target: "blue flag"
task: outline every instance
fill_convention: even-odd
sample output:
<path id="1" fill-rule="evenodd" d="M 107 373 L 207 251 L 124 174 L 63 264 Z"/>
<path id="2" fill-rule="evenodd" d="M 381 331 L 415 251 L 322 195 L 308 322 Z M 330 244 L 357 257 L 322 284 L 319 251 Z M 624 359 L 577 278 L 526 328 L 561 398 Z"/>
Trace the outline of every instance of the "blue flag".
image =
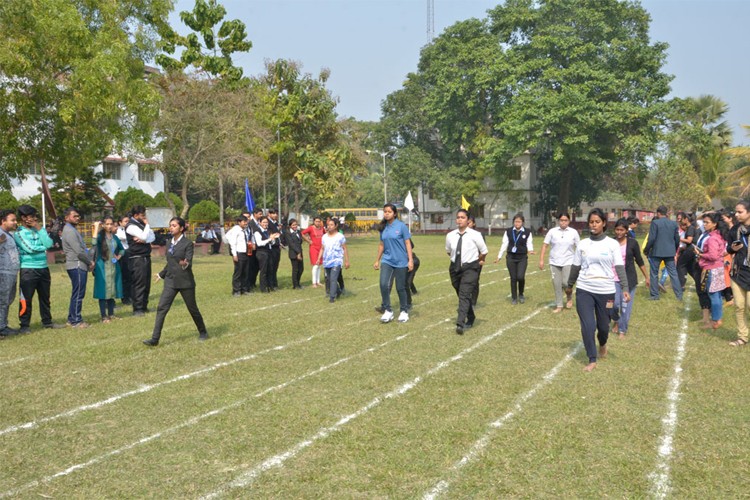
<path id="1" fill-rule="evenodd" d="M 250 190 L 248 183 L 248 181 L 246 178 L 245 183 L 245 200 L 246 206 L 248 211 L 252 212 L 255 207 L 255 204 L 252 196 Z"/>

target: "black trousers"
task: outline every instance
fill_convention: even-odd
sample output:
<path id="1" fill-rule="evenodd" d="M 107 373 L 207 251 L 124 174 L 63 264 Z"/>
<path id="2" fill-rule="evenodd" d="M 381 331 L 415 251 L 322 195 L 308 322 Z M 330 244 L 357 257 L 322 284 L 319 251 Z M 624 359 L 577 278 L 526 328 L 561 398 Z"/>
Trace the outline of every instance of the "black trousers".
<path id="1" fill-rule="evenodd" d="M 595 294 L 576 287 L 576 307 L 580 322 L 582 338 L 590 364 L 597 361 L 597 354 L 596 339 L 601 347 L 607 344 L 609 332 L 609 325 L 611 317 L 610 311 L 614 306 L 614 293 L 610 294 Z M 607 308 L 608 304 L 613 307 Z"/>
<path id="2" fill-rule="evenodd" d="M 475 316 L 472 303 L 472 294 L 478 282 L 480 264 L 476 260 L 475 262 L 464 264 L 460 270 L 456 271 L 451 263 L 449 271 L 451 283 L 458 296 L 458 311 L 456 325 L 461 326 L 474 324 Z"/>
<path id="3" fill-rule="evenodd" d="M 710 309 L 711 305 L 709 296 L 707 292 L 701 290 L 701 286 L 702 272 L 701 268 L 697 264 L 693 266 L 691 275 L 694 281 L 695 285 L 696 292 L 698 296 L 699 302 L 701 309 Z"/>
<path id="4" fill-rule="evenodd" d="M 43 325 L 52 325 L 50 301 L 51 277 L 48 267 L 43 269 L 20 269 L 20 275 L 19 286 L 21 293 L 26 301 L 26 306 L 25 311 L 21 314 L 22 309 L 19 301 L 19 318 L 21 327 L 29 327 L 30 325 L 33 307 L 32 306 L 33 297 L 37 292 L 41 319 Z"/>
<path id="5" fill-rule="evenodd" d="M 234 269 L 232 279 L 232 289 L 233 293 L 244 293 L 249 292 L 249 288 L 247 287 L 249 267 L 249 256 L 244 253 L 239 253 L 237 262 L 234 262 Z"/>
<path id="6" fill-rule="evenodd" d="M 131 302 L 132 295 L 131 288 L 130 260 L 130 255 L 127 249 L 119 261 L 121 270 L 122 286 L 122 303 L 127 304 Z"/>
<path id="7" fill-rule="evenodd" d="M 472 294 L 472 305 L 475 306 L 477 305 L 479 293 L 480 291 L 480 284 L 481 272 L 484 266 L 480 266 L 478 271 L 477 282 L 474 290 Z"/>
<path id="8" fill-rule="evenodd" d="M 272 258 L 271 251 L 266 249 L 258 248 L 255 253 L 258 261 L 260 288 L 260 292 L 265 292 L 270 291 L 270 282 L 269 277 L 271 272 Z"/>
<path id="9" fill-rule="evenodd" d="M 131 295 L 133 308 L 134 312 L 144 312 L 148 311 L 148 303 L 151 285 L 151 273 L 152 269 L 150 256 L 141 257 L 131 256 L 128 263 L 130 268 L 131 282 Z"/>
<path id="10" fill-rule="evenodd" d="M 259 269 L 258 250 L 253 252 L 253 255 L 248 256 L 248 277 L 246 286 L 247 290 L 253 290 L 256 286 L 257 281 L 259 273 Z"/>
<path id="11" fill-rule="evenodd" d="M 512 254 L 507 254 L 506 263 L 510 278 L 511 293 L 512 299 L 517 299 L 519 295 L 524 295 L 525 281 L 525 274 L 527 269 L 528 259 L 528 254 L 522 254 L 518 255 Z"/>
<path id="12" fill-rule="evenodd" d="M 281 250 L 280 246 L 271 246 L 271 262 L 269 278 L 269 285 L 273 288 L 278 288 L 278 278 L 277 276 L 281 258 Z"/>
<path id="13" fill-rule="evenodd" d="M 159 340 L 165 319 L 177 294 L 180 293 L 187 308 L 200 334 L 206 333 L 206 328 L 201 314 L 197 306 L 195 292 L 195 288 L 177 289 L 169 286 L 165 283 L 157 308 L 154 328 L 152 336 L 153 340 Z"/>
<path id="14" fill-rule="evenodd" d="M 292 277 L 293 289 L 301 288 L 300 282 L 304 269 L 304 259 L 290 259 L 292 270 Z"/>
<path id="15" fill-rule="evenodd" d="M 695 267 L 699 267 L 692 248 L 688 247 L 689 248 L 682 249 L 677 259 L 676 266 L 678 278 L 682 288 L 684 291 L 686 284 L 688 275 L 692 276 Z"/>

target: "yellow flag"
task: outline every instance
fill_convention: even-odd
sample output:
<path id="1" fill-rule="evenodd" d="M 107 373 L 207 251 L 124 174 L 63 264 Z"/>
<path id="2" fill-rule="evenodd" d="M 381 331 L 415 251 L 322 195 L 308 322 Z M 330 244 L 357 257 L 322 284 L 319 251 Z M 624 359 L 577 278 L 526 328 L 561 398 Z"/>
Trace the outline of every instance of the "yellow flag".
<path id="1" fill-rule="evenodd" d="M 465 198 L 462 194 L 461 201 L 461 205 L 462 209 L 467 210 L 469 209 L 471 205 L 470 204 Z"/>

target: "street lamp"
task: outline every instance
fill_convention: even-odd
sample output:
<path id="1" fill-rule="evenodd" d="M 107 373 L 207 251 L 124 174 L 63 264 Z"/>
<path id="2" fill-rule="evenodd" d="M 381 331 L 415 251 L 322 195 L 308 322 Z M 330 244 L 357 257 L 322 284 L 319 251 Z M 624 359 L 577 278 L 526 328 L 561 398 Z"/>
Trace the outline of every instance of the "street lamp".
<path id="1" fill-rule="evenodd" d="M 382 157 L 383 165 L 383 176 L 384 204 L 388 204 L 387 191 L 387 179 L 386 164 L 385 159 L 389 152 L 381 152 L 374 150 L 366 150 L 366 154 L 378 154 Z"/>

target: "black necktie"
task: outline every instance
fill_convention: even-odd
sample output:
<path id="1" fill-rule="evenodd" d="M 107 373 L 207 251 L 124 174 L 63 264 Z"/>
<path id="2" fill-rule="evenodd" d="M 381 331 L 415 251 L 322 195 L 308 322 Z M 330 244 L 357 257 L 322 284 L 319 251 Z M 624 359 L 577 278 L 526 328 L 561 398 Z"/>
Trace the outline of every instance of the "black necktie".
<path id="1" fill-rule="evenodd" d="M 455 272 L 460 272 L 461 268 L 461 264 L 462 256 L 461 254 L 462 250 L 462 239 L 465 233 L 463 234 L 459 234 L 459 239 L 456 246 L 455 259 L 453 264 L 453 268 Z"/>

